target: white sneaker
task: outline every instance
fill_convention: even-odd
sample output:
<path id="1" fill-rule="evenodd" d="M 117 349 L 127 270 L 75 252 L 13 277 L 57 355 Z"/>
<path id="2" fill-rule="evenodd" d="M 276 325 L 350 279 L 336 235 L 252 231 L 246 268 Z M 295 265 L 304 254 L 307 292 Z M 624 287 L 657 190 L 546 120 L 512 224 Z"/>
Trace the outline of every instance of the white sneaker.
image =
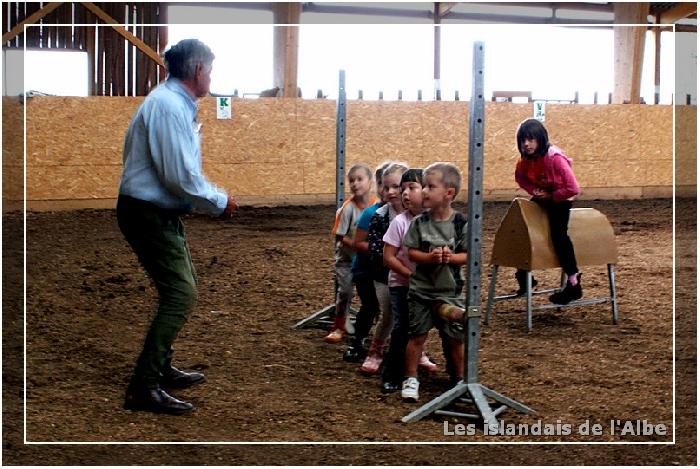
<path id="1" fill-rule="evenodd" d="M 419 381 L 414 377 L 409 377 L 403 382 L 402 387 L 401 396 L 404 401 L 413 402 L 418 402 L 419 398 L 419 392 L 418 394 L 419 385 Z"/>

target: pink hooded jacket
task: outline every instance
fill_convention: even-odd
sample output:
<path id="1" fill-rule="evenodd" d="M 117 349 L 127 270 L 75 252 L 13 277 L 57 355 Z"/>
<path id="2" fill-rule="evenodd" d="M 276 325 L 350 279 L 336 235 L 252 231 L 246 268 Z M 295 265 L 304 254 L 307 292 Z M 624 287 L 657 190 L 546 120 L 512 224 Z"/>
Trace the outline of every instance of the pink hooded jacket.
<path id="1" fill-rule="evenodd" d="M 559 202 L 572 199 L 581 192 L 572 169 L 572 160 L 566 156 L 560 148 L 550 145 L 547 153 L 543 156 L 530 159 L 521 157 L 516 166 L 515 179 L 519 186 L 531 195 L 538 189 L 552 193 L 553 202 Z"/>

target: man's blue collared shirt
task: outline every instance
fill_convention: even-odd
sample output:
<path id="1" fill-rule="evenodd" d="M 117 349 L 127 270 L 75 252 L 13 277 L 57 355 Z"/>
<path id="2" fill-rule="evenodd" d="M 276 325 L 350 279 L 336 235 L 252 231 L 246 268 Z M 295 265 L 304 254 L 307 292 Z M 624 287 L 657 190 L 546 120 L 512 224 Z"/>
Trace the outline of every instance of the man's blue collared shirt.
<path id="1" fill-rule="evenodd" d="M 170 78 L 150 93 L 138 109 L 128 129 L 125 139 L 123 158 L 124 168 L 120 182 L 119 193 L 150 202 L 162 208 L 184 211 L 194 211 L 219 216 L 227 205 L 227 194 L 216 187 L 201 173 L 200 124 L 196 121 L 197 103 L 180 81 L 174 78 Z"/>

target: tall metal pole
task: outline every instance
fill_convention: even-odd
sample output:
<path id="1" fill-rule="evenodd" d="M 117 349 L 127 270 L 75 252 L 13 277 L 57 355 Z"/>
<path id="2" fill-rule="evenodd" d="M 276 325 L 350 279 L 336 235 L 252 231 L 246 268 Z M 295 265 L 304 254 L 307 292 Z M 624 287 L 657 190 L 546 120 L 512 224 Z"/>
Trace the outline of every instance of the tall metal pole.
<path id="1" fill-rule="evenodd" d="M 419 420 L 433 413 L 446 416 L 479 419 L 489 428 L 491 434 L 495 434 L 498 422 L 495 418 L 509 407 L 528 414 L 534 414 L 533 410 L 522 404 L 480 384 L 478 380 L 479 366 L 479 351 L 481 308 L 481 259 L 483 204 L 483 172 L 485 109 L 484 98 L 484 42 L 475 42 L 473 52 L 473 65 L 472 98 L 470 102 L 468 181 L 469 185 L 467 243 L 468 248 L 467 263 L 468 274 L 467 278 L 465 331 L 464 346 L 464 379 L 453 388 L 432 400 L 401 419 L 405 423 Z M 453 404 L 458 405 L 467 404 L 475 408 L 478 413 L 467 413 L 455 410 L 442 410 Z M 489 398 L 498 406 L 493 408 Z"/>
<path id="2" fill-rule="evenodd" d="M 346 120 L 346 101 L 345 78 L 345 70 L 339 70 L 339 86 L 336 113 L 336 209 L 340 208 L 344 201 L 345 161 L 345 142 Z"/>
<path id="3" fill-rule="evenodd" d="M 340 208 L 344 201 L 345 167 L 346 107 L 345 70 L 339 70 L 339 86 L 336 113 L 336 211 Z M 331 304 L 313 313 L 309 316 L 296 323 L 293 327 L 295 329 L 314 326 L 328 327 L 333 323 L 333 319 L 335 315 L 335 304 Z M 334 286 L 334 299 L 337 291 L 337 281 Z M 351 308 L 351 312 L 355 311 Z"/>
<path id="4" fill-rule="evenodd" d="M 470 102 L 469 125 L 468 184 L 467 266 L 468 274 L 466 285 L 466 300 L 467 312 L 465 326 L 464 376 L 467 383 L 478 383 L 479 346 L 480 332 L 481 270 L 482 223 L 483 215 L 483 195 L 484 126 L 485 116 L 484 91 L 484 42 L 474 43 L 473 61 L 472 98 Z"/>

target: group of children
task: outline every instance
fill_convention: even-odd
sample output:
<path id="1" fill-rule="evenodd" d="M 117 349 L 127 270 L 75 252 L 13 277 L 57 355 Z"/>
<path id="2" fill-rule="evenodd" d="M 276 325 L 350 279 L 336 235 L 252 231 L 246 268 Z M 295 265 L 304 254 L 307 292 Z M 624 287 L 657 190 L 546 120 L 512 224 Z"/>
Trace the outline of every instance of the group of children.
<path id="1" fill-rule="evenodd" d="M 371 195 L 372 174 L 368 164 L 355 164 L 347 174 L 352 196 L 338 209 L 334 226 L 336 295 L 335 318 L 332 330 L 325 338 L 326 343 L 340 343 L 345 337 L 347 315 L 355 288 L 362 303 L 356 317 L 354 338 L 342 357 L 348 362 L 362 362 L 360 371 L 369 375 L 377 374 L 382 367 L 382 393 L 400 391 L 403 400 L 417 402 L 419 398 L 418 368 L 435 373 L 439 368 L 425 353 L 425 343 L 431 328 L 437 328 L 441 339 L 446 371 L 453 386 L 462 380 L 464 366 L 463 345 L 464 297 L 461 267 L 467 263 L 466 218 L 451 206 L 461 188 L 461 173 L 455 165 L 444 162 L 434 163 L 424 169 L 410 168 L 400 162 L 387 162 L 378 167 L 374 174 L 379 200 Z M 549 143 L 546 129 L 538 120 L 530 119 L 520 125 L 516 138 L 521 157 L 516 168 L 516 180 L 549 215 L 553 244 L 568 278 L 565 288 L 549 298 L 554 303 L 565 304 L 582 296 L 581 284 L 572 245 L 567 232 L 569 213 L 573 198 L 580 192 L 571 168 L 571 162 L 560 149 Z M 368 352 L 363 345 L 376 319 L 376 325 Z M 524 272 L 516 272 L 520 294 L 524 293 Z"/>

